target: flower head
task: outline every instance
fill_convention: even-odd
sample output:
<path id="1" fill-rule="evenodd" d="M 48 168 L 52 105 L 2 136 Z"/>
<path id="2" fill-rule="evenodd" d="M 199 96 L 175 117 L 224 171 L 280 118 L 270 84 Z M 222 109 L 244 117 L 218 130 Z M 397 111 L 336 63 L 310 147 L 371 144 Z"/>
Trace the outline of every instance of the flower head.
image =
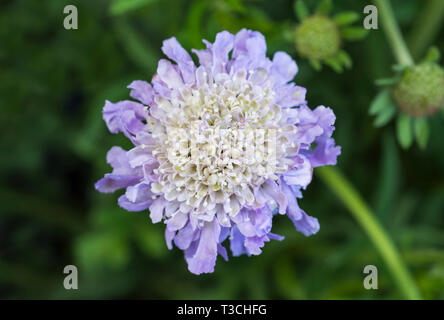
<path id="1" fill-rule="evenodd" d="M 417 64 L 407 65 L 394 65 L 395 76 L 391 78 L 381 79 L 376 80 L 376 84 L 387 87 L 376 96 L 370 106 L 369 113 L 376 116 L 374 124 L 379 127 L 388 123 L 393 117 L 397 116 L 396 125 L 396 132 L 398 140 L 401 146 L 406 149 L 412 145 L 414 137 L 420 149 L 426 148 L 430 133 L 430 128 L 428 122 L 428 118 L 444 107 L 444 70 L 438 63 L 440 56 L 439 50 L 435 47 L 431 47 L 422 61 Z"/>
<path id="2" fill-rule="evenodd" d="M 115 146 L 108 152 L 107 160 L 114 169 L 94 185 L 100 192 L 113 192 L 122 188 L 127 189 L 117 203 L 127 211 L 141 211 L 149 209 L 153 224 L 162 221 L 166 224 L 165 237 L 168 248 L 176 246 L 184 251 L 189 270 L 196 274 L 213 272 L 218 253 L 228 260 L 224 242 L 228 239 L 233 255 L 259 255 L 265 242 L 284 238 L 271 232 L 273 216 L 277 213 L 289 216 L 297 230 L 308 236 L 320 230 L 317 219 L 309 216 L 298 206 L 297 199 L 302 197 L 301 190 L 306 188 L 311 181 L 313 168 L 324 165 L 334 165 L 340 152 L 332 137 L 335 117 L 331 109 L 321 106 L 313 110 L 307 107 L 305 97 L 306 89 L 291 82 L 298 70 L 296 63 L 285 52 L 276 52 L 271 60 L 266 57 L 266 44 L 262 33 L 243 29 L 235 35 L 225 31 L 217 34 L 214 44 L 204 40 L 207 49 L 192 51 L 197 55 L 200 65 L 196 66 L 191 57 L 173 37 L 163 42 L 162 50 L 170 60 L 163 59 L 159 61 L 157 72 L 151 82 L 135 81 L 129 85 L 131 97 L 139 101 L 106 102 L 103 112 L 104 119 L 111 133 L 123 132 L 135 146 L 129 152 Z"/>
<path id="3" fill-rule="evenodd" d="M 394 97 L 399 107 L 406 113 L 410 115 L 419 117 L 432 114 L 434 113 L 444 106 L 444 71 L 437 63 L 429 62 L 424 62 L 420 64 L 415 65 L 407 69 L 402 76 L 401 80 L 394 90 Z"/>
<path id="4" fill-rule="evenodd" d="M 295 43 L 300 56 L 316 60 L 324 60 L 332 57 L 336 55 L 339 49 L 341 39 L 338 27 L 332 20 L 325 16 L 319 15 L 314 15 L 304 20 L 295 32 Z"/>
<path id="5" fill-rule="evenodd" d="M 341 47 L 345 40 L 359 40 L 366 36 L 367 30 L 363 28 L 351 25 L 359 19 L 359 14 L 355 12 L 342 12 L 337 14 L 332 17 L 329 14 L 333 6 L 332 0 L 324 0 L 320 1 L 314 13 L 310 15 L 309 11 L 303 0 L 295 0 L 294 5 L 295 13 L 300 22 L 296 27 L 294 31 L 294 42 L 297 52 L 300 56 L 309 60 L 314 69 L 319 70 L 322 68 L 322 64 L 326 64 L 337 72 L 342 72 L 344 68 L 350 68 L 352 64 L 350 56 Z"/>

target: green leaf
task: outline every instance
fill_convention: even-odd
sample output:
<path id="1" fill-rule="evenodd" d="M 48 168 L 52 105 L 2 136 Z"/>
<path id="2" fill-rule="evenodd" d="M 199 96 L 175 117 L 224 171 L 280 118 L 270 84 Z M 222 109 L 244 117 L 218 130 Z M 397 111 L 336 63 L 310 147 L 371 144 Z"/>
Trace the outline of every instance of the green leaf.
<path id="1" fill-rule="evenodd" d="M 385 125 L 393 118 L 396 113 L 396 107 L 392 104 L 388 104 L 390 105 L 387 105 L 379 112 L 374 121 L 374 126 L 377 127 L 381 127 Z"/>
<path id="2" fill-rule="evenodd" d="M 142 7 L 151 3 L 155 2 L 157 0 L 114 0 L 111 4 L 110 9 L 110 13 L 114 15 L 120 15 L 132 10 L 138 9 Z"/>
<path id="3" fill-rule="evenodd" d="M 414 120 L 414 123 L 415 137 L 418 144 L 421 149 L 425 149 L 425 148 L 427 144 L 430 132 L 430 129 L 427 120 L 424 118 L 418 118 Z"/>
<path id="4" fill-rule="evenodd" d="M 403 72 L 407 69 L 408 69 L 409 66 L 407 65 L 394 64 L 393 66 L 392 64 L 392 70 L 399 73 L 399 72 Z"/>
<path id="5" fill-rule="evenodd" d="M 321 71 L 322 69 L 322 65 L 319 60 L 310 59 L 309 61 L 311 66 L 317 71 Z"/>
<path id="6" fill-rule="evenodd" d="M 379 176 L 375 191 L 376 198 L 375 209 L 377 215 L 385 219 L 390 219 L 390 213 L 393 212 L 393 208 L 396 204 L 395 200 L 399 191 L 400 175 L 400 167 L 399 150 L 396 145 L 396 141 L 391 133 L 387 131 L 384 135 L 382 141 L 382 146 L 381 163 Z"/>
<path id="7" fill-rule="evenodd" d="M 294 10 L 295 14 L 298 18 L 301 23 L 305 18 L 306 18 L 309 16 L 309 12 L 307 7 L 304 2 L 305 1 L 300 0 L 296 0 L 294 3 Z"/>
<path id="8" fill-rule="evenodd" d="M 384 78 L 375 80 L 375 85 L 380 86 L 391 86 L 397 84 L 399 82 L 399 78 L 395 77 L 391 78 Z"/>
<path id="9" fill-rule="evenodd" d="M 343 12 L 338 14 L 333 17 L 334 22 L 338 25 L 341 26 L 349 25 L 357 21 L 360 17 L 360 15 L 359 14 L 355 12 L 350 11 L 348 12 Z"/>
<path id="10" fill-rule="evenodd" d="M 370 115 L 375 115 L 382 111 L 382 110 L 388 106 L 392 105 L 392 103 L 389 90 L 383 90 L 374 98 L 370 105 L 369 112 Z"/>
<path id="11" fill-rule="evenodd" d="M 331 0 L 322 0 L 319 4 L 316 9 L 316 13 L 322 15 L 328 15 L 330 12 L 332 8 L 332 4 Z"/>
<path id="12" fill-rule="evenodd" d="M 403 113 L 402 113 L 398 116 L 397 121 L 396 129 L 397 131 L 397 137 L 400 144 L 402 148 L 406 149 L 410 147 L 412 143 L 412 127 L 411 118 Z"/>
<path id="13" fill-rule="evenodd" d="M 335 58 L 329 58 L 325 59 L 325 64 L 326 64 L 331 67 L 334 71 L 338 73 L 342 73 L 343 69 L 342 63 L 341 62 L 338 58 L 334 57 Z"/>
<path id="14" fill-rule="evenodd" d="M 440 58 L 441 55 L 439 50 L 437 47 L 433 46 L 428 51 L 424 59 L 425 62 L 438 62 Z"/>
<path id="15" fill-rule="evenodd" d="M 203 33 L 202 22 L 206 15 L 210 2 L 203 0 L 195 0 L 193 2 L 186 19 L 185 27 L 186 33 L 188 36 L 190 45 L 195 48 L 199 48 L 202 44 Z"/>
<path id="16" fill-rule="evenodd" d="M 149 72 L 150 73 L 154 73 L 159 58 L 157 50 L 153 50 L 150 46 L 150 42 L 145 39 L 142 35 L 138 33 L 137 29 L 132 27 L 127 21 L 124 17 L 118 19 L 114 19 L 114 31 L 116 35 L 118 40 L 122 42 L 124 50 L 125 50 L 129 58 L 140 68 Z"/>
<path id="17" fill-rule="evenodd" d="M 340 50 L 338 53 L 337 57 L 342 63 L 346 68 L 351 68 L 353 63 L 351 58 L 347 52 L 343 50 Z"/>
<path id="18" fill-rule="evenodd" d="M 242 13 L 246 11 L 246 9 L 241 0 L 226 0 L 225 2 L 229 5 L 232 10 L 236 12 Z"/>
<path id="19" fill-rule="evenodd" d="M 348 27 L 341 30 L 341 34 L 343 38 L 349 40 L 353 41 L 356 40 L 360 40 L 367 36 L 368 32 L 369 31 L 365 29 L 360 27 Z"/>

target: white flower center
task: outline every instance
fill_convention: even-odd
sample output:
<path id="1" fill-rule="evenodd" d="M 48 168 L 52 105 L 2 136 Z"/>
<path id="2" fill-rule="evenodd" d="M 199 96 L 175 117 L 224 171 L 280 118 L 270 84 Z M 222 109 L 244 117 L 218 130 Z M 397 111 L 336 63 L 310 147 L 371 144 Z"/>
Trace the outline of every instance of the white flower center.
<path id="1" fill-rule="evenodd" d="M 281 123 L 281 108 L 273 103 L 275 96 L 273 89 L 265 80 L 267 75 L 264 70 L 258 69 L 248 77 L 245 73 L 239 72 L 233 78 L 221 73 L 214 81 L 206 82 L 197 88 L 181 88 L 179 93 L 168 99 L 160 98 L 156 101 L 161 121 L 149 117 L 150 131 L 158 143 L 152 152 L 161 166 L 154 172 L 159 175 L 159 181 L 152 184 L 152 192 L 164 195 L 168 201 L 178 201 L 182 212 L 208 213 L 215 212 L 219 207 L 232 215 L 236 215 L 243 204 L 254 205 L 253 188 L 260 185 L 267 179 L 277 179 L 279 174 L 286 172 L 290 161 L 284 157 L 288 150 L 294 147 L 286 135 L 295 132 L 296 126 Z M 262 80 L 261 85 L 256 84 Z"/>

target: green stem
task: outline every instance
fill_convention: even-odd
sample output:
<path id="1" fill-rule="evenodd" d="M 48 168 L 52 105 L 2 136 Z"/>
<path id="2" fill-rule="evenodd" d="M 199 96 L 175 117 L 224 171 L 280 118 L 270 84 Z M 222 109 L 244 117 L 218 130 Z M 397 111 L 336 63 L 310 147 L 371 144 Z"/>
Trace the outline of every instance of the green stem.
<path id="1" fill-rule="evenodd" d="M 444 0 L 429 0 L 415 20 L 415 24 L 413 25 L 411 33 L 408 38 L 408 44 L 412 54 L 415 58 L 419 58 L 424 52 L 427 47 L 433 40 L 439 31 L 444 17 Z"/>
<path id="2" fill-rule="evenodd" d="M 421 295 L 414 281 L 396 248 L 388 235 L 382 226 L 375 217 L 361 196 L 347 179 L 342 174 L 339 170 L 333 167 L 322 167 L 315 170 L 319 176 L 344 204 L 364 230 L 382 257 L 396 282 L 399 288 L 407 299 L 411 299 L 416 300 L 421 299 Z"/>
<path id="3" fill-rule="evenodd" d="M 401 33 L 395 18 L 389 0 L 374 0 L 379 12 L 382 21 L 382 25 L 385 31 L 387 37 L 394 53 L 399 64 L 404 65 L 413 65 L 414 63 L 413 58 L 412 58 L 404 40 Z"/>

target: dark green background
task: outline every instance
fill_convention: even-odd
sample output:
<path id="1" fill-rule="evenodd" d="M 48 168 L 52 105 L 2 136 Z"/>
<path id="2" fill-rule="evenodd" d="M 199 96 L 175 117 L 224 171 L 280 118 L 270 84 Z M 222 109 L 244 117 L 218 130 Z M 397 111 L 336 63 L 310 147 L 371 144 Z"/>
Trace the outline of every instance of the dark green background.
<path id="1" fill-rule="evenodd" d="M 295 81 L 308 89 L 308 100 L 311 107 L 322 104 L 332 107 L 337 115 L 335 139 L 343 151 L 337 164 L 368 201 L 396 244 L 426 299 L 444 299 L 444 120 L 441 113 L 433 117 L 429 146 L 424 152 L 415 147 L 403 152 L 395 141 L 393 123 L 381 129 L 374 128 L 367 107 L 378 90 L 373 83 L 375 79 L 390 76 L 390 66 L 394 60 L 382 30 L 372 31 L 363 41 L 344 44 L 354 61 L 354 68 L 339 75 L 326 67 L 318 74 L 296 54 L 289 32 L 297 22 L 292 9 L 292 1 L 152 0 L 140 8 L 123 12 L 118 1 L 90 0 L 2 0 L 0 7 L 0 298 L 217 298 L 346 299 L 403 298 L 375 249 L 360 227 L 335 196 L 316 176 L 300 202 L 301 207 L 320 220 L 321 228 L 317 235 L 307 238 L 295 231 L 289 219 L 279 216 L 274 219 L 273 232 L 285 235 L 285 241 L 268 243 L 261 256 L 232 258 L 227 263 L 219 257 L 214 274 L 196 276 L 188 272 L 182 253 L 178 248 L 168 252 L 163 237 L 164 225 L 151 223 L 147 213 L 129 213 L 118 207 L 116 202 L 118 195 L 103 195 L 94 190 L 93 183 L 110 170 L 105 160 L 106 151 L 113 145 L 131 146 L 126 139 L 108 132 L 101 116 L 104 100 L 118 101 L 129 97 L 126 87 L 133 79 L 150 80 L 162 55 L 160 48 L 163 39 L 176 36 L 186 49 L 202 48 L 201 38 L 213 41 L 216 33 L 222 30 L 235 32 L 244 27 L 261 31 L 267 38 L 269 55 L 278 50 L 285 50 L 296 59 L 300 69 Z M 406 36 L 418 25 L 416 18 L 424 1 L 393 1 L 397 18 Z M 63 267 L 69 264 L 77 265 L 79 272 L 79 291 L 63 290 Z M 63 28 L 63 7 L 74 3 L 79 9 L 79 29 L 68 31 Z M 363 289 L 363 267 L 370 263 L 379 268 L 379 290 Z M 346 10 L 361 12 L 368 1 L 336 0 L 334 13 Z M 442 30 L 437 44 L 443 52 Z M 317 1 L 307 1 L 311 7 Z"/>

